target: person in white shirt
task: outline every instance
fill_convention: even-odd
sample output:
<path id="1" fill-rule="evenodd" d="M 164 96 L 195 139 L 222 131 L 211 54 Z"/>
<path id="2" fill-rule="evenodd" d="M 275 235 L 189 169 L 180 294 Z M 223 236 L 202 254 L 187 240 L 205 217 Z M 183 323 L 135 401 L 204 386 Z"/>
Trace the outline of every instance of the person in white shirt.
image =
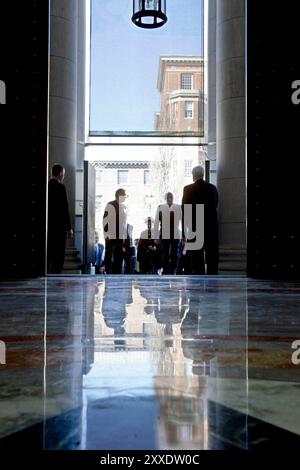
<path id="1" fill-rule="evenodd" d="M 182 210 L 181 205 L 174 203 L 174 197 L 172 193 L 168 192 L 165 197 L 166 203 L 158 206 L 155 219 L 154 230 L 155 239 L 160 241 L 162 257 L 161 262 L 163 270 L 163 274 L 177 274 L 178 254 L 179 246 L 182 236 Z"/>

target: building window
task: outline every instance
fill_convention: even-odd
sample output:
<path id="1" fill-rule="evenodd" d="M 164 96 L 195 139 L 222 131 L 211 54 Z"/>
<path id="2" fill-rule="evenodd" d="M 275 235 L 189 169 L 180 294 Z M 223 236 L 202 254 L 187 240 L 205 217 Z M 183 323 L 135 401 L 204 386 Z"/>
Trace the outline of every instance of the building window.
<path id="1" fill-rule="evenodd" d="M 97 170 L 96 174 L 97 178 L 97 183 L 102 183 L 103 181 L 103 171 L 101 170 Z"/>
<path id="2" fill-rule="evenodd" d="M 191 177 L 192 175 L 193 164 L 193 160 L 185 160 L 184 165 L 184 173 L 185 177 Z"/>
<path id="3" fill-rule="evenodd" d="M 188 119 L 193 119 L 194 115 L 194 103 L 191 101 L 185 101 L 185 118 Z"/>
<path id="4" fill-rule="evenodd" d="M 124 185 L 128 184 L 129 171 L 127 170 L 118 170 L 118 185 Z"/>
<path id="5" fill-rule="evenodd" d="M 193 87 L 193 76 L 190 74 L 182 74 L 181 77 L 181 89 L 187 90 L 191 90 Z"/>
<path id="6" fill-rule="evenodd" d="M 97 195 L 96 198 L 96 206 L 97 208 L 101 208 L 102 200 L 103 196 L 101 195 Z"/>
<path id="7" fill-rule="evenodd" d="M 149 170 L 144 170 L 144 184 L 147 185 L 151 184 L 151 175 Z"/>
<path id="8" fill-rule="evenodd" d="M 173 105 L 173 120 L 176 121 L 177 121 L 179 112 L 179 109 L 178 102 L 175 102 Z"/>

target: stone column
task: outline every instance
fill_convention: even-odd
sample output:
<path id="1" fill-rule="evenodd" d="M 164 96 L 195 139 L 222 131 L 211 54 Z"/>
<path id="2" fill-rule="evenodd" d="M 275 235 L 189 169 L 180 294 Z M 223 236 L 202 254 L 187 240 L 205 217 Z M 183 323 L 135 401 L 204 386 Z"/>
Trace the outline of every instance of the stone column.
<path id="1" fill-rule="evenodd" d="M 78 5 L 78 39 L 77 62 L 77 160 L 76 183 L 76 201 L 77 201 L 75 209 L 75 235 L 74 240 L 76 249 L 79 251 L 81 259 L 82 257 L 83 229 L 83 222 L 82 207 L 84 190 L 83 165 L 85 154 L 85 101 L 86 63 L 86 0 L 79 0 Z"/>
<path id="2" fill-rule="evenodd" d="M 216 0 L 208 0 L 208 157 L 210 161 L 210 181 L 212 184 L 216 184 Z"/>
<path id="3" fill-rule="evenodd" d="M 217 141 L 217 183 L 220 195 L 219 215 L 220 219 L 220 270 L 228 273 L 233 272 L 246 271 L 246 163 L 245 94 L 246 73 L 245 60 L 245 0 L 217 0 L 216 41 L 216 119 Z"/>
<path id="4" fill-rule="evenodd" d="M 50 169 L 53 164 L 58 163 L 62 164 L 66 169 L 65 185 L 67 190 L 69 202 L 71 219 L 73 227 L 75 222 L 75 186 L 77 159 L 77 73 L 78 25 L 78 3 L 82 0 L 51 0 L 51 13 L 50 22 L 51 26 L 50 47 L 50 98 L 49 107 L 50 111 L 49 132 L 49 161 Z"/>
<path id="5" fill-rule="evenodd" d="M 77 169 L 83 169 L 83 165 L 85 153 L 85 101 L 86 63 L 86 0 L 79 0 L 78 5 L 78 40 L 77 63 Z"/>

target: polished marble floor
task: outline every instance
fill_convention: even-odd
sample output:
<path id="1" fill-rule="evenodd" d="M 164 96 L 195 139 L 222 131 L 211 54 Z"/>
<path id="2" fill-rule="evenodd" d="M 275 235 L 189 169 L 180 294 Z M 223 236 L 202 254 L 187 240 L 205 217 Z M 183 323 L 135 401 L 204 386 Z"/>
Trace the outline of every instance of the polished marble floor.
<path id="1" fill-rule="evenodd" d="M 243 278 L 159 277 L 128 276 L 124 277 L 87 277 L 51 278 L 19 282 L 5 282 L 0 285 L 0 373 L 0 449 L 20 447 L 28 449 L 168 449 L 265 449 L 283 447 L 300 448 L 300 366 L 294 359 L 297 352 L 292 347 L 293 342 L 300 339 L 300 283 L 254 281 Z"/>

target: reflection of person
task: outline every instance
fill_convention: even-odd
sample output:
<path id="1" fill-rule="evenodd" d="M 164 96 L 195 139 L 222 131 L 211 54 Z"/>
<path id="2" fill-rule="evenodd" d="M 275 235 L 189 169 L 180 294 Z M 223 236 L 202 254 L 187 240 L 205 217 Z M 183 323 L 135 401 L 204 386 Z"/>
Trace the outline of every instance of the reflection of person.
<path id="1" fill-rule="evenodd" d="M 170 293 L 164 288 L 162 293 L 156 291 L 151 284 L 140 282 L 137 279 L 136 287 L 140 290 L 141 296 L 146 299 L 145 314 L 154 314 L 158 324 L 164 325 L 165 346 L 171 347 L 173 343 L 173 325 L 179 325 L 184 317 L 188 310 L 188 300 L 186 295 L 179 289 L 173 298 L 174 291 L 172 292 L 173 287 L 170 287 Z M 170 310 L 170 298 L 173 299 L 171 303 L 175 307 Z"/>
<path id="2" fill-rule="evenodd" d="M 95 232 L 95 262 L 96 274 L 98 274 L 103 273 L 104 269 L 104 252 L 105 252 L 103 244 L 99 243 L 99 236 L 98 232 Z"/>
<path id="3" fill-rule="evenodd" d="M 154 236 L 154 220 L 150 217 L 144 220 L 148 227 L 141 233 L 138 248 L 138 254 L 137 259 L 139 263 L 139 270 L 141 274 L 156 274 L 158 268 L 159 246 L 155 243 Z"/>
<path id="4" fill-rule="evenodd" d="M 121 274 L 122 270 L 124 241 L 127 237 L 127 215 L 125 205 L 126 191 L 123 189 L 117 189 L 115 196 L 115 200 L 108 203 L 105 209 L 103 220 L 103 226 L 105 241 L 105 270 L 107 274 Z"/>
<path id="5" fill-rule="evenodd" d="M 195 213 L 196 205 L 200 204 L 204 205 L 204 247 L 199 250 L 189 251 L 190 265 L 190 272 L 186 273 L 205 275 L 205 259 L 206 257 L 207 269 L 207 275 L 213 275 L 218 273 L 218 221 L 217 216 L 218 196 L 217 187 L 204 181 L 204 167 L 198 166 L 193 169 L 193 175 L 194 183 L 184 188 L 182 203 L 182 209 L 184 213 L 184 205 L 192 205 L 193 211 L 193 219 L 195 218 Z M 185 219 L 185 225 L 188 223 Z M 192 224 L 195 225 L 195 219 Z M 191 231 L 194 227 L 190 227 Z"/>
<path id="6" fill-rule="evenodd" d="M 66 241 L 66 237 L 73 238 L 73 232 L 71 226 L 66 188 L 62 183 L 65 176 L 65 170 L 62 165 L 53 165 L 52 172 L 52 177 L 48 184 L 48 251 L 47 255 L 48 261 L 48 272 L 51 274 L 61 274 L 64 262 Z"/>
<path id="7" fill-rule="evenodd" d="M 214 328 L 208 325 L 214 325 L 214 323 L 209 323 L 211 316 L 211 307 L 210 303 L 206 303 L 201 300 L 202 295 L 199 294 L 195 296 L 190 292 L 186 292 L 189 299 L 187 302 L 189 305 L 181 325 L 182 346 L 184 357 L 193 361 L 192 371 L 194 375 L 210 375 L 210 362 L 216 355 L 216 351 L 222 349 L 219 344 L 216 348 L 216 339 L 211 339 L 202 338 L 201 346 L 200 348 L 197 341 L 191 341 L 191 338 L 195 337 L 199 337 L 199 335 L 210 336 L 210 333 Z M 205 284 L 198 283 L 198 293 L 205 293 Z M 216 298 L 214 304 L 215 309 L 218 311 L 218 303 L 220 299 Z M 199 324 L 200 311 L 201 313 L 201 329 Z"/>
<path id="8" fill-rule="evenodd" d="M 132 303 L 132 283 L 125 283 L 116 290 L 115 285 L 110 279 L 106 279 L 105 284 L 105 290 L 103 295 L 102 312 L 106 326 L 114 330 L 114 346 L 121 349 L 126 345 L 126 340 L 124 337 L 126 333 L 125 328 L 126 324 L 125 322 L 127 314 L 126 306 Z"/>
<path id="9" fill-rule="evenodd" d="M 174 195 L 169 191 L 166 195 L 166 203 L 159 205 L 156 213 L 154 233 L 157 239 L 159 238 L 162 250 L 162 265 L 164 274 L 176 274 L 177 270 L 179 244 L 182 236 L 180 226 L 182 218 L 182 207 L 178 204 L 174 204 Z"/>
<path id="10" fill-rule="evenodd" d="M 184 316 L 187 310 L 187 308 L 184 297 L 182 299 L 182 293 L 178 290 L 178 299 L 175 298 L 174 307 L 170 313 L 170 296 L 166 295 L 158 297 L 157 302 L 157 306 L 155 310 L 155 317 L 158 323 L 164 325 L 164 335 L 169 338 L 165 342 L 166 346 L 172 347 L 173 343 L 173 325 L 177 325 L 181 323 Z"/>

